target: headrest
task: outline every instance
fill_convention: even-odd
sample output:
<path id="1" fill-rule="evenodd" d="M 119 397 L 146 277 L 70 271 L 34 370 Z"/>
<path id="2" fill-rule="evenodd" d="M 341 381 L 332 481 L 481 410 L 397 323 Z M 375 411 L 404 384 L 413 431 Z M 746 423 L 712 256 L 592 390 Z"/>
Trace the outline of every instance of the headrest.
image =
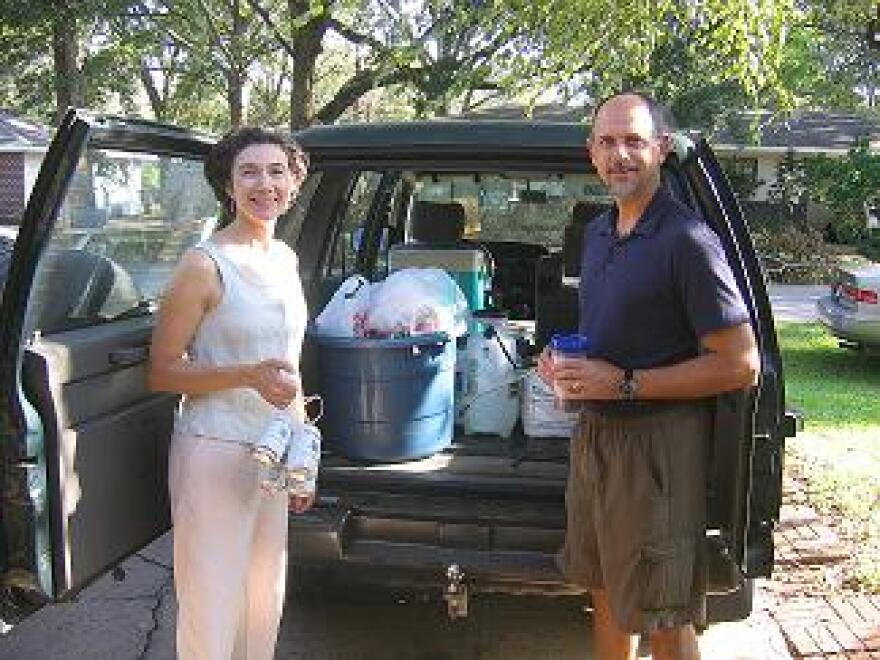
<path id="1" fill-rule="evenodd" d="M 411 234 L 412 240 L 425 243 L 454 243 L 463 239 L 465 224 L 465 215 L 463 206 L 456 202 L 440 203 L 421 201 L 416 201 L 413 206 L 411 216 Z"/>
<path id="2" fill-rule="evenodd" d="M 572 277 L 579 276 L 584 229 L 586 225 L 610 208 L 606 205 L 591 202 L 581 201 L 575 204 L 572 210 L 571 221 L 564 229 L 563 244 L 563 253 L 564 275 Z"/>
<path id="3" fill-rule="evenodd" d="M 579 201 L 574 206 L 572 210 L 571 224 L 578 225 L 582 227 L 609 209 L 608 205 L 601 204 L 593 202 Z"/>

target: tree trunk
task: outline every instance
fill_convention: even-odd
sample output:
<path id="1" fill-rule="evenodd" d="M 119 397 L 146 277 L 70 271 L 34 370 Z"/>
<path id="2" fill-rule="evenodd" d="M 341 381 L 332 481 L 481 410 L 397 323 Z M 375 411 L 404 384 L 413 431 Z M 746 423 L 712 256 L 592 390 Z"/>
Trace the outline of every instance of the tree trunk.
<path id="1" fill-rule="evenodd" d="M 56 103 L 56 123 L 61 120 L 68 108 L 84 105 L 80 72 L 78 66 L 78 46 L 76 16 L 68 0 L 55 0 L 55 7 L 52 30 L 53 35 L 54 80 Z"/>
<path id="2" fill-rule="evenodd" d="M 226 75 L 227 83 L 227 99 L 230 116 L 230 128 L 235 129 L 240 128 L 244 122 L 244 95 L 243 91 L 244 83 L 244 76 L 240 70 L 236 67 L 232 67 Z"/>
<path id="3" fill-rule="evenodd" d="M 314 80 L 317 58 L 322 48 L 322 41 L 325 28 L 323 15 L 308 21 L 303 27 L 296 30 L 293 40 L 293 66 L 291 96 L 290 126 L 292 132 L 307 126 L 312 122 L 314 109 Z M 288 4 L 291 20 L 309 11 L 309 0 L 289 0 Z"/>
<path id="4" fill-rule="evenodd" d="M 146 63 L 142 61 L 139 72 L 142 85 L 147 95 L 155 121 L 163 121 L 165 118 L 165 101 L 157 88 Z"/>
<path id="5" fill-rule="evenodd" d="M 229 69 L 226 75 L 227 83 L 227 99 L 229 107 L 231 129 L 241 128 L 245 120 L 244 95 L 244 87 L 246 83 L 247 66 L 241 62 L 242 43 L 247 27 L 244 16 L 242 14 L 239 0 L 233 0 L 230 5 L 230 9 L 232 16 L 232 60 L 229 64 Z"/>

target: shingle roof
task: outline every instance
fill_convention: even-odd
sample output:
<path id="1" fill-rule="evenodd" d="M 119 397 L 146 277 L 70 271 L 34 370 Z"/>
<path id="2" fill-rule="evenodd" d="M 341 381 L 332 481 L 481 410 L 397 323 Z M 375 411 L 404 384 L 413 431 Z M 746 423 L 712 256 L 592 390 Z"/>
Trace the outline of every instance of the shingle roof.
<path id="1" fill-rule="evenodd" d="M 47 145 L 50 139 L 50 131 L 45 127 L 30 123 L 16 117 L 4 111 L 0 111 L 0 145 L 7 146 L 15 145 L 24 147 L 43 146 Z"/>
<path id="2" fill-rule="evenodd" d="M 813 111 L 796 111 L 788 115 L 775 115 L 762 111 L 750 111 L 733 113 L 719 120 L 719 127 L 714 130 L 705 131 L 714 145 L 806 149 L 815 150 L 850 149 L 860 138 L 866 138 L 873 143 L 880 143 L 880 118 L 866 114 Z M 589 118 L 590 109 L 582 106 L 578 107 L 555 104 L 536 105 L 530 118 L 539 121 L 568 121 L 581 122 Z M 459 117 L 470 119 L 521 119 L 525 117 L 525 107 L 516 105 L 493 106 L 464 113 Z"/>
<path id="3" fill-rule="evenodd" d="M 787 116 L 774 117 L 768 112 L 742 112 L 728 118 L 725 126 L 714 132 L 712 139 L 714 144 L 747 145 L 782 148 L 837 149 L 850 149 L 859 139 L 866 139 L 873 143 L 880 140 L 880 119 L 865 114 L 812 111 L 796 111 Z"/>

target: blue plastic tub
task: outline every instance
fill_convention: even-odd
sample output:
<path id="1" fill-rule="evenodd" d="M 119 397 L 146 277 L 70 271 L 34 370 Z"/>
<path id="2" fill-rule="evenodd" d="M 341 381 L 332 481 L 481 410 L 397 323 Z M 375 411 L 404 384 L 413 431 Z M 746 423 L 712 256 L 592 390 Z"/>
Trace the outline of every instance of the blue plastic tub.
<path id="1" fill-rule="evenodd" d="M 455 343 L 446 334 L 431 334 L 399 339 L 363 339 L 312 335 L 318 348 L 319 388 L 325 405 L 321 426 L 325 443 L 348 458 L 371 461 L 402 461 L 428 456 L 449 446 L 452 442 L 454 414 L 453 406 Z"/>

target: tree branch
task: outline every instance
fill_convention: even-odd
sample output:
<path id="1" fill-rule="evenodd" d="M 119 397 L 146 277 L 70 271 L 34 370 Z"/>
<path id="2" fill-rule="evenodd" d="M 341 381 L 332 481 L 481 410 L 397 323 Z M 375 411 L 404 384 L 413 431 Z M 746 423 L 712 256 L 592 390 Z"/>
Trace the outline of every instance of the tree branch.
<path id="1" fill-rule="evenodd" d="M 258 0 L 248 0 L 249 4 L 265 24 L 271 31 L 276 40 L 289 57 L 293 58 L 295 52 L 293 43 L 283 34 L 272 19 L 270 14 L 261 4 Z"/>

